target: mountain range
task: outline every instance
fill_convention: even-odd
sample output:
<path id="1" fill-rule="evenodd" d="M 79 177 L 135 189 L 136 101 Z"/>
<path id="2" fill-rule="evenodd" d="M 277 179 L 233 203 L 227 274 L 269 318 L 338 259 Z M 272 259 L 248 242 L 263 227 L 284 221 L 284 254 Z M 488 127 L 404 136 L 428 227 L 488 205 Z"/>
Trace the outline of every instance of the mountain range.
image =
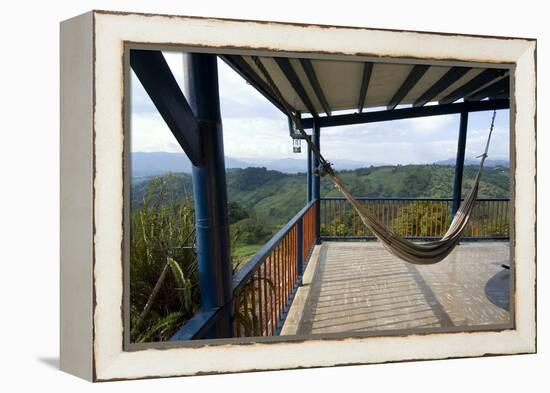
<path id="1" fill-rule="evenodd" d="M 131 155 L 131 172 L 133 178 L 138 178 L 161 175 L 168 172 L 191 173 L 192 165 L 186 155 L 182 153 L 158 152 L 133 152 Z M 225 156 L 225 163 L 226 169 L 257 167 L 264 167 L 269 170 L 273 170 L 289 174 L 302 173 L 306 171 L 306 160 L 290 158 L 286 158 L 269 161 L 261 161 L 252 159 L 246 160 Z M 387 165 L 380 163 L 350 160 L 342 159 L 335 162 L 333 166 L 337 170 L 353 170 L 361 168 L 376 167 Z M 499 166 L 508 167 L 509 163 L 505 160 L 486 160 L 486 166 Z M 455 158 L 450 158 L 446 160 L 435 162 L 436 165 L 449 165 L 454 166 L 455 162 Z M 477 165 L 479 160 L 465 159 L 465 165 Z"/>
<path id="2" fill-rule="evenodd" d="M 508 168 L 509 166 L 509 161 L 501 159 L 487 159 L 485 162 L 485 166 L 492 167 L 496 167 L 498 166 Z M 457 158 L 448 158 L 448 159 L 435 162 L 434 164 L 439 165 L 446 165 L 454 166 Z M 479 165 L 479 159 L 465 159 L 464 162 L 465 165 Z"/>

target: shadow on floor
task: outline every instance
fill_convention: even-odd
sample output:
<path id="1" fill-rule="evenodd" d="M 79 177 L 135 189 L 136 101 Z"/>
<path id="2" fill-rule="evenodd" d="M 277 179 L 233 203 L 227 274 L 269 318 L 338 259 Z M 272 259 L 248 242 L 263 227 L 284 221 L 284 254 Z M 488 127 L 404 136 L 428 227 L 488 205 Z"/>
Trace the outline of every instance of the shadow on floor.
<path id="1" fill-rule="evenodd" d="M 485 287 L 485 294 L 488 300 L 495 305 L 509 312 L 510 306 L 509 297 L 510 275 L 509 270 L 503 270 L 489 279 Z"/>

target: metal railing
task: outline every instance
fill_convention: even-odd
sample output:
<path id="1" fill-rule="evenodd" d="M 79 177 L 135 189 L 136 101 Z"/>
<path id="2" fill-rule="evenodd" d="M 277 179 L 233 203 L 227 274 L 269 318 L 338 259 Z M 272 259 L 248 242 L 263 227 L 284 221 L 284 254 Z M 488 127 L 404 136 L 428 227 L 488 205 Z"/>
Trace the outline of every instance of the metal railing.
<path id="1" fill-rule="evenodd" d="M 185 340 L 205 338 L 218 319 L 233 315 L 233 337 L 270 336 L 279 335 L 301 280 L 315 242 L 316 220 L 316 201 L 311 201 L 268 241 L 233 277 L 232 301 L 222 307 L 199 311 L 173 336 L 171 340 Z M 443 236 L 452 220 L 452 198 L 374 198 L 356 197 L 378 220 L 401 236 L 419 240 L 437 239 Z M 362 223 L 358 215 L 346 199 L 337 198 L 320 198 L 320 227 L 322 240 L 363 240 L 374 239 L 373 235 Z M 464 236 L 464 240 L 509 240 L 509 199 L 505 198 L 477 199 Z"/>
<path id="2" fill-rule="evenodd" d="M 297 289 L 301 282 L 302 274 L 310 252 L 314 244 L 315 201 L 308 205 L 282 228 L 243 268 L 238 271 L 234 278 L 235 316 L 235 337 L 262 336 L 271 336 L 279 334 Z"/>
<path id="3" fill-rule="evenodd" d="M 311 201 L 281 229 L 247 262 L 233 276 L 233 299 L 226 306 L 197 312 L 171 339 L 175 341 L 206 338 L 209 329 L 215 325 L 217 319 L 228 315 L 227 307 L 232 307 L 234 337 L 265 336 L 279 335 L 298 287 L 301 283 L 302 276 L 315 242 L 315 230 L 316 222 L 315 211 L 316 201 Z"/>
<path id="4" fill-rule="evenodd" d="M 361 197 L 356 199 L 363 203 L 379 221 L 403 237 L 414 239 L 434 239 L 442 237 L 448 228 L 452 220 L 452 198 L 371 198 Z M 364 226 L 356 212 L 345 198 L 321 198 L 321 239 L 328 240 L 338 240 L 369 239 L 374 238 L 373 234 Z M 465 240 L 501 240 L 509 239 L 509 198 L 496 198 L 494 199 L 477 199 L 469 222 L 464 234 Z"/>

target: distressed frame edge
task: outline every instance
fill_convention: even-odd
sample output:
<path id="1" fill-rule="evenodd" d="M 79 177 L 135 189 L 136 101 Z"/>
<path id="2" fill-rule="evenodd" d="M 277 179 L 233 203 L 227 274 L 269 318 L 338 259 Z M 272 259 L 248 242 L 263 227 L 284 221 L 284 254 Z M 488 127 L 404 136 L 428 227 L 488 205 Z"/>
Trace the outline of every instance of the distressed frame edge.
<path id="1" fill-rule="evenodd" d="M 62 22 L 59 24 L 60 62 L 60 243 L 59 319 L 60 327 L 59 353 L 61 370 L 90 381 L 95 379 L 93 344 L 93 239 L 94 232 L 93 215 L 93 179 L 94 175 L 93 160 L 94 46 L 94 12 L 88 12 Z"/>
<path id="2" fill-rule="evenodd" d="M 511 148 L 513 153 L 512 168 L 514 172 L 513 180 L 514 234 L 514 291 L 515 301 L 514 314 L 516 329 L 530 353 L 537 353 L 537 312 L 536 308 L 537 284 L 537 166 L 536 158 L 537 154 L 537 99 L 536 95 L 537 79 L 537 41 L 526 44 L 525 50 L 517 60 L 514 81 L 514 109 L 513 113 L 514 125 L 514 142 Z M 532 215 L 525 214 L 526 209 L 531 208 Z M 518 151 L 518 147 L 527 151 Z M 527 260 L 522 262 L 527 254 Z M 527 154 L 529 160 L 524 159 Z M 518 197 L 520 207 L 518 210 Z M 518 110 L 521 104 L 522 110 Z M 517 213 L 523 211 L 523 215 Z M 521 72 L 516 71 L 521 68 Z"/>
<path id="3" fill-rule="evenodd" d="M 534 321 L 533 331 L 528 332 L 517 326 L 511 338 L 517 339 L 518 346 L 512 353 L 531 353 L 536 351 L 536 317 Z M 97 380 L 105 380 L 135 378 L 143 378 L 161 376 L 194 375 L 203 373 L 205 371 L 191 371 L 188 373 L 182 371 L 165 374 L 165 373 L 137 376 L 117 376 L 109 373 L 110 366 L 101 370 L 101 374 Z M 430 359 L 438 359 L 451 357 L 455 356 L 442 355 L 440 356 L 430 356 L 423 358 L 413 358 L 401 357 L 395 360 L 381 360 L 371 359 L 372 361 L 366 360 L 359 363 L 344 363 L 347 364 L 358 364 L 375 363 L 395 361 L 400 361 Z M 119 362 L 126 362 L 125 356 L 116 356 L 111 359 L 111 364 L 115 370 L 120 366 Z M 465 357 L 489 355 L 507 354 L 505 350 L 493 353 L 467 354 L 460 355 L 459 353 L 456 357 Z M 242 369 L 234 370 L 229 369 L 222 371 L 217 370 L 205 372 L 209 373 L 252 371 L 251 369 Z M 301 365 L 277 366 L 274 368 L 261 368 L 266 370 L 271 369 L 296 368 L 305 366 Z M 306 365 L 305 367 L 319 367 L 342 365 L 341 363 L 333 363 L 329 364 Z M 536 42 L 530 45 L 527 40 L 528 46 L 532 46 L 532 51 L 526 48 L 525 52 L 533 58 L 532 54 L 536 49 Z M 533 102 L 534 106 L 534 115 L 536 115 L 536 96 Z M 536 136 L 536 123 L 534 123 L 533 136 Z M 395 35 L 399 35 L 399 32 L 391 32 Z M 533 222 L 536 222 L 536 214 L 533 218 Z M 535 232 L 533 233 L 536 237 L 536 228 L 533 228 Z M 178 352 L 181 348 L 173 349 Z M 318 342 L 318 340 L 310 340 L 313 342 Z M 147 350 L 142 352 L 151 352 L 151 350 Z M 366 340 L 364 339 L 351 339 L 354 340 Z M 536 61 L 532 64 L 536 67 Z M 535 195 L 535 207 L 536 205 L 536 193 Z M 440 336 L 448 336 L 446 333 Z M 452 36 L 460 37 L 460 35 L 454 35 Z M 535 174 L 536 172 L 536 161 L 535 163 Z M 394 340 L 397 338 L 393 337 L 390 339 Z M 536 270 L 534 278 L 536 280 Z M 118 354 L 125 355 L 123 352 Z M 536 180 L 534 184 L 536 189 Z M 284 345 L 289 343 L 280 343 Z M 534 256 L 536 257 L 536 250 Z M 187 350 L 190 348 L 183 348 Z M 427 33 L 428 35 L 433 33 Z"/>

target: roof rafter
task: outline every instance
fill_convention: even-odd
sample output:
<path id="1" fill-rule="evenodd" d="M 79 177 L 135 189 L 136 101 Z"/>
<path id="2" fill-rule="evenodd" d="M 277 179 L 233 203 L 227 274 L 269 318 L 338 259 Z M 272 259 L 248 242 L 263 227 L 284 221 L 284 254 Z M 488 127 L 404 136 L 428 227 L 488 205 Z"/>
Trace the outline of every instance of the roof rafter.
<path id="1" fill-rule="evenodd" d="M 308 111 L 313 117 L 317 117 L 318 114 L 309 97 L 305 89 L 288 58 L 277 57 L 273 58 L 301 100 Z"/>
<path id="2" fill-rule="evenodd" d="M 358 111 L 360 114 L 363 110 L 366 100 L 367 93 L 369 84 L 371 77 L 374 64 L 370 62 L 364 63 L 362 78 L 358 103 Z"/>
<path id="3" fill-rule="evenodd" d="M 428 70 L 430 66 L 428 65 L 415 65 L 410 72 L 405 80 L 401 85 L 388 104 L 387 107 L 388 110 L 393 110 L 407 95 L 412 89 L 420 79 Z"/>
<path id="4" fill-rule="evenodd" d="M 271 89 L 267 83 L 260 77 L 243 57 L 238 55 L 221 55 L 222 60 L 227 64 L 244 79 L 265 97 L 282 112 L 286 115 L 285 104 L 294 111 L 296 110 L 287 103 L 282 103 L 272 94 Z"/>
<path id="5" fill-rule="evenodd" d="M 320 84 L 312 64 L 310 60 L 301 58 L 299 60 L 306 75 L 317 97 L 317 98 L 326 114 L 329 116 L 331 115 L 331 110 L 323 90 Z"/>
<path id="6" fill-rule="evenodd" d="M 413 105 L 415 107 L 422 106 L 431 101 L 432 99 L 445 90 L 454 83 L 467 73 L 472 68 L 466 67 L 453 67 L 448 71 L 416 100 Z"/>
<path id="7" fill-rule="evenodd" d="M 466 101 L 478 101 L 483 99 L 489 97 L 503 93 L 509 92 L 509 82 L 510 84 L 509 75 L 493 83 L 470 95 L 465 98 Z"/>
<path id="8" fill-rule="evenodd" d="M 497 69 L 488 69 L 483 71 L 478 75 L 463 85 L 459 87 L 438 102 L 441 104 L 449 104 L 461 98 L 469 95 L 493 80 L 500 77 L 500 76 L 504 75 L 505 71 Z"/>

